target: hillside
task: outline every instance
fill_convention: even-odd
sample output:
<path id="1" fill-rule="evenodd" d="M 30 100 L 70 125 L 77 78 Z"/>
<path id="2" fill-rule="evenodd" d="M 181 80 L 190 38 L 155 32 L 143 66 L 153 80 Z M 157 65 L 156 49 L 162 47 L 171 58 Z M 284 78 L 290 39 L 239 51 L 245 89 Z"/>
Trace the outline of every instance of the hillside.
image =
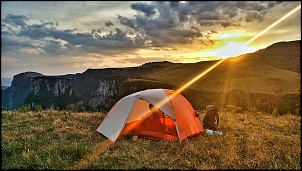
<path id="1" fill-rule="evenodd" d="M 26 169 L 43 170 L 108 170 L 164 169 L 199 170 L 226 169 L 301 170 L 301 116 L 288 115 L 276 116 L 270 114 L 252 111 L 241 113 L 235 113 L 226 109 L 220 109 L 221 122 L 219 128 L 224 136 L 212 136 L 204 133 L 181 142 L 177 141 L 151 140 L 139 137 L 135 142 L 131 137 L 121 137 L 114 143 L 95 131 L 106 114 L 100 112 L 94 113 L 77 113 L 66 111 L 49 110 L 34 112 L 2 111 L 1 128 L 2 170 Z M 199 118 L 201 122 L 204 115 L 202 114 Z"/>
<path id="2" fill-rule="evenodd" d="M 255 93 L 284 94 L 289 93 L 291 94 L 300 93 L 301 87 L 300 56 L 300 41 L 294 41 L 292 42 L 283 42 L 277 43 L 251 54 L 242 55 L 236 58 L 231 58 L 227 59 L 213 70 L 197 81 L 190 87 L 197 90 L 212 91 L 217 93 L 224 92 L 228 92 L 232 90 L 241 90 L 247 93 Z M 218 61 L 208 61 L 206 62 L 201 62 L 189 64 L 180 64 L 169 67 L 159 68 L 157 72 L 152 73 L 142 76 L 145 79 L 149 79 L 164 82 L 168 82 L 175 85 L 183 85 L 216 63 Z"/>

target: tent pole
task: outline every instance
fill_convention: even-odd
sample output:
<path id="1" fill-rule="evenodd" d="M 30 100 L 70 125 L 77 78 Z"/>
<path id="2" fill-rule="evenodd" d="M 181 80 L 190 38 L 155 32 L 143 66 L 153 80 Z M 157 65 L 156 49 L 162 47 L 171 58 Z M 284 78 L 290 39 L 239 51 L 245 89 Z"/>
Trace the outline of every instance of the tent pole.
<path id="1" fill-rule="evenodd" d="M 162 112 L 164 121 L 164 133 L 167 134 L 166 130 L 166 126 L 165 122 L 166 118 L 165 114 Z"/>

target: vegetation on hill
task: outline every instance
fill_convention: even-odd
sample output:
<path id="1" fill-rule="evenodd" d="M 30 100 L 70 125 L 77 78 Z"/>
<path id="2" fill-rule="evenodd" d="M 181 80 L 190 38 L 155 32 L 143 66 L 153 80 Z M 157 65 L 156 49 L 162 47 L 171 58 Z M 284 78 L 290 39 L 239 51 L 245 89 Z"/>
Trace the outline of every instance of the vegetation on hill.
<path id="1" fill-rule="evenodd" d="M 190 88 L 201 91 L 211 91 L 217 93 L 226 93 L 237 89 L 248 93 L 287 94 L 294 94 L 300 93 L 301 87 L 301 73 L 279 68 L 273 67 L 260 60 L 262 59 L 256 60 L 234 58 L 226 59 L 226 60 L 191 85 Z M 169 83 L 178 86 L 184 85 L 201 74 L 216 63 L 218 61 L 212 61 L 210 62 L 203 62 L 191 64 L 176 65 L 173 67 L 158 68 L 158 72 L 155 72 L 145 75 L 140 76 L 144 79 L 154 80 L 165 83 Z"/>
<path id="2" fill-rule="evenodd" d="M 96 130 L 104 117 L 104 113 L 94 113 L 48 110 L 40 110 L 35 112 L 9 111 L 2 111 L 1 138 L 2 162 L 2 169 L 37 169 L 72 170 L 93 169 L 97 170 L 104 169 L 206 169 L 288 169 L 301 170 L 301 116 L 288 114 L 280 116 L 275 113 L 265 113 L 252 110 L 237 113 L 237 108 L 233 106 L 220 109 L 221 122 L 218 130 L 224 134 L 220 136 L 214 136 L 203 133 L 197 136 L 181 141 L 150 140 L 139 137 L 136 141 L 133 137 L 122 136 L 114 144 Z M 200 122 L 204 115 L 201 110 Z"/>

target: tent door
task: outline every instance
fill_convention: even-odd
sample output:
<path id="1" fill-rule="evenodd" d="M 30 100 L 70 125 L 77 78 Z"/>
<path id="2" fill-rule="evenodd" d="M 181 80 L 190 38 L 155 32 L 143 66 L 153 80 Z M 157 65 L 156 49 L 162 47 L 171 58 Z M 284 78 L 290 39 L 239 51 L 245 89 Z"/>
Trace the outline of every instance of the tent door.
<path id="1" fill-rule="evenodd" d="M 173 135 L 177 136 L 176 128 L 174 122 L 175 121 L 168 116 L 164 114 L 163 119 L 164 120 L 164 124 L 165 134 Z"/>

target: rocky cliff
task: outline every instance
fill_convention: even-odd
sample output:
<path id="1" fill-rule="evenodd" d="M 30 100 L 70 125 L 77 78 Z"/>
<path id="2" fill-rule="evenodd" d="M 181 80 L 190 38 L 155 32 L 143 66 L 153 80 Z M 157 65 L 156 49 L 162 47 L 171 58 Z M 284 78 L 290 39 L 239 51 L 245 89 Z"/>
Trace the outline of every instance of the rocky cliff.
<path id="1" fill-rule="evenodd" d="M 34 72 L 24 72 L 26 73 L 21 73 L 14 76 L 13 79 L 11 86 L 2 91 L 2 98 L 1 102 L 2 106 L 3 107 L 10 110 L 11 109 L 15 109 L 23 105 L 25 101 L 26 96 L 30 93 L 33 79 L 38 76 L 43 76 L 42 74 Z"/>
<path id="2" fill-rule="evenodd" d="M 66 109 L 68 105 L 73 104 L 77 106 L 83 106 L 85 109 L 94 111 L 99 110 L 104 111 L 108 111 L 117 100 L 124 96 L 137 91 L 152 88 L 167 87 L 168 84 L 155 82 L 146 84 L 140 78 L 141 74 L 153 73 L 156 69 L 157 63 L 146 66 L 123 68 L 89 69 L 82 73 L 57 76 L 47 76 L 37 73 L 28 72 L 19 74 L 15 76 L 11 86 L 2 92 L 2 107 L 9 110 L 17 109 L 23 105 L 28 105 L 32 106 L 36 105 L 40 105 L 44 108 Z M 165 64 L 169 65 L 169 62 L 162 62 Z"/>
<path id="3" fill-rule="evenodd" d="M 42 105 L 43 108 L 55 108 L 64 109 L 70 104 L 75 104 L 80 105 L 82 100 L 81 94 L 75 90 L 73 86 L 72 88 L 71 82 L 69 78 L 65 76 L 38 76 L 34 78 L 33 77 L 31 84 L 31 90 L 25 99 L 25 104 L 30 104 L 31 106 L 38 105 Z"/>

